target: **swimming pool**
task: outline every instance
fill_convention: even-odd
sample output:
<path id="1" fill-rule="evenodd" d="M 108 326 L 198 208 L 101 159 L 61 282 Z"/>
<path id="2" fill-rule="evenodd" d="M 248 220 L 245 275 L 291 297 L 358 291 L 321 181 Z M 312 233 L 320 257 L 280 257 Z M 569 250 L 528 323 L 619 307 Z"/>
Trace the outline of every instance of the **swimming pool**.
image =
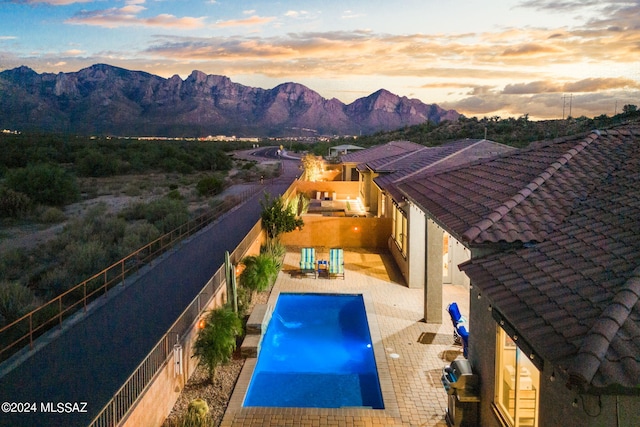
<path id="1" fill-rule="evenodd" d="M 362 295 L 280 293 L 262 342 L 255 369 L 249 385 L 243 407 L 306 407 L 323 408 L 366 407 L 376 409 L 384 408 L 367 319 Z"/>

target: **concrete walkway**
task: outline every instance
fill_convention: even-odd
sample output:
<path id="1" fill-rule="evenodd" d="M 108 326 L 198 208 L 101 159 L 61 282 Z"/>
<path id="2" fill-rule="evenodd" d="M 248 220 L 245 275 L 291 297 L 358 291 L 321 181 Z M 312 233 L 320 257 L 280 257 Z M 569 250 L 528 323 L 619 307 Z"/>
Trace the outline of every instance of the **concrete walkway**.
<path id="1" fill-rule="evenodd" d="M 462 356 L 462 347 L 453 343 L 453 329 L 447 312 L 443 313 L 443 324 L 427 324 L 423 322 L 423 290 L 407 288 L 390 255 L 386 253 L 374 253 L 364 250 L 345 250 L 346 279 L 300 278 L 293 274 L 298 268 L 300 252 L 293 247 L 286 255 L 284 269 L 279 275 L 268 303 L 274 306 L 279 292 L 309 292 L 362 293 L 369 302 L 367 310 L 385 405 L 385 410 L 358 409 L 260 408 L 243 408 L 242 404 L 256 359 L 247 360 L 222 423 L 223 427 L 279 426 L 447 426 L 444 418 L 447 405 L 447 396 L 441 383 L 442 368 L 456 358 Z M 468 314 L 469 302 L 469 290 L 459 285 L 445 285 L 443 292 L 443 307 L 456 300 L 464 314 Z M 328 256 L 327 249 L 317 248 L 319 258 Z"/>

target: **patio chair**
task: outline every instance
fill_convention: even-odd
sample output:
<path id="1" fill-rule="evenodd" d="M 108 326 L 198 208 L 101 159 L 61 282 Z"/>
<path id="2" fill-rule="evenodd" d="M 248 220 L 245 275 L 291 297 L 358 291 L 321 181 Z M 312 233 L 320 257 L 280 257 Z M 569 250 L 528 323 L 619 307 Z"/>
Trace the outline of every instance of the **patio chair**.
<path id="1" fill-rule="evenodd" d="M 315 248 L 302 248 L 301 250 L 300 269 L 300 273 L 305 275 L 310 273 L 314 275 L 314 278 L 317 278 L 316 261 L 315 252 Z"/>
<path id="2" fill-rule="evenodd" d="M 468 359 L 468 342 L 469 332 L 466 327 L 462 324 L 459 324 L 456 330 L 460 338 L 462 346 L 463 346 L 463 356 Z"/>
<path id="3" fill-rule="evenodd" d="M 453 335 L 455 343 L 462 344 L 459 329 L 462 325 L 466 325 L 466 320 L 461 314 L 458 306 L 456 302 L 453 302 L 448 305 L 447 310 L 451 318 L 452 323 L 453 327 Z M 468 332 L 465 327 L 467 334 L 468 337 Z"/>
<path id="4" fill-rule="evenodd" d="M 329 252 L 329 260 L 328 271 L 329 277 L 334 276 L 342 276 L 343 280 L 345 279 L 344 266 L 344 257 L 342 248 L 331 248 Z"/>

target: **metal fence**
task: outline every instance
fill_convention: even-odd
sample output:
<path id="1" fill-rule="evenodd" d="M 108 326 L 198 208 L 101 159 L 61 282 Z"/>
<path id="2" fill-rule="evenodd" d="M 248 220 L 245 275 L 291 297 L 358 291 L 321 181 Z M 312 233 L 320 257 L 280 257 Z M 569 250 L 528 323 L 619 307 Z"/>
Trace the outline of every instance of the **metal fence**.
<path id="1" fill-rule="evenodd" d="M 151 383 L 155 375 L 169 359 L 173 355 L 172 350 L 177 336 L 183 336 L 190 330 L 197 321 L 205 308 L 220 286 L 226 283 L 225 278 L 224 265 L 222 265 L 161 339 L 113 397 L 91 423 L 89 427 L 112 427 L 117 425 L 128 413 L 140 397 L 144 395 L 145 390 Z M 261 222 L 259 221 L 245 237 L 231 254 L 231 260 L 240 260 L 262 231 Z"/>
<path id="2" fill-rule="evenodd" d="M 57 326 L 61 328 L 65 319 L 81 310 L 86 311 L 89 304 L 102 296 L 119 284 L 124 285 L 126 278 L 137 272 L 140 268 L 171 248 L 177 243 L 199 231 L 217 219 L 230 209 L 251 197 L 261 190 L 262 186 L 255 186 L 237 195 L 225 200 L 220 206 L 207 212 L 169 232 L 87 279 L 4 327 L 0 328 L 0 361 L 4 360 L 28 344 L 32 350 L 36 338 Z"/>

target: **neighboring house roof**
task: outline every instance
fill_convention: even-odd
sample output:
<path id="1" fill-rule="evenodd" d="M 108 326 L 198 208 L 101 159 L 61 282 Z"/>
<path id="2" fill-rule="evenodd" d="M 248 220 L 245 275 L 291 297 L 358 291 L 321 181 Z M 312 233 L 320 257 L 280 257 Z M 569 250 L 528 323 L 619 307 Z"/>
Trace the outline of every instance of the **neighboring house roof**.
<path id="1" fill-rule="evenodd" d="M 487 157 L 493 157 L 499 154 L 515 150 L 515 148 L 487 140 L 473 139 L 464 139 L 434 147 L 423 147 L 422 149 L 389 159 L 379 159 L 366 163 L 369 170 L 382 174 L 373 179 L 379 188 L 390 193 L 393 198 L 397 200 L 401 199 L 401 194 L 395 185 L 404 180 L 417 177 L 421 173 L 434 173 Z"/>
<path id="2" fill-rule="evenodd" d="M 346 154 L 350 151 L 363 150 L 366 148 L 360 146 L 352 145 L 344 144 L 346 145 L 341 145 L 333 146 L 329 148 L 329 154 L 333 153 L 334 155 L 338 155 L 342 153 Z"/>
<path id="3" fill-rule="evenodd" d="M 578 192 L 570 197 L 579 199 L 571 208 L 561 224 L 548 234 L 544 242 L 520 249 L 469 260 L 460 266 L 482 293 L 537 353 L 569 376 L 569 385 L 604 393 L 640 393 L 640 128 L 628 128 L 618 131 L 604 132 L 588 144 L 601 148 L 593 151 L 586 147 L 593 169 L 580 168 L 564 178 L 574 178 L 562 192 L 578 186 Z M 533 216 L 544 217 L 551 201 L 543 200 Z M 590 182 L 591 191 L 583 191 L 582 181 Z M 555 193 L 555 200 L 565 200 L 563 194 Z M 613 156 L 615 160 L 605 161 L 607 156 Z M 565 168 L 573 161 L 569 158 Z"/>
<path id="4" fill-rule="evenodd" d="M 638 127 L 592 133 L 545 142 L 534 143 L 529 147 L 475 162 L 439 173 L 431 173 L 406 180 L 398 184 L 399 190 L 410 200 L 441 223 L 460 239 L 471 246 L 499 242 L 541 242 L 571 213 L 574 203 L 588 195 L 595 187 L 595 182 L 615 169 L 627 155 L 628 145 L 637 146 Z"/>
<path id="5" fill-rule="evenodd" d="M 408 141 L 392 141 L 385 144 L 375 146 L 365 149 L 343 155 L 341 158 L 341 163 L 365 163 L 374 160 L 418 150 L 425 146 Z"/>

